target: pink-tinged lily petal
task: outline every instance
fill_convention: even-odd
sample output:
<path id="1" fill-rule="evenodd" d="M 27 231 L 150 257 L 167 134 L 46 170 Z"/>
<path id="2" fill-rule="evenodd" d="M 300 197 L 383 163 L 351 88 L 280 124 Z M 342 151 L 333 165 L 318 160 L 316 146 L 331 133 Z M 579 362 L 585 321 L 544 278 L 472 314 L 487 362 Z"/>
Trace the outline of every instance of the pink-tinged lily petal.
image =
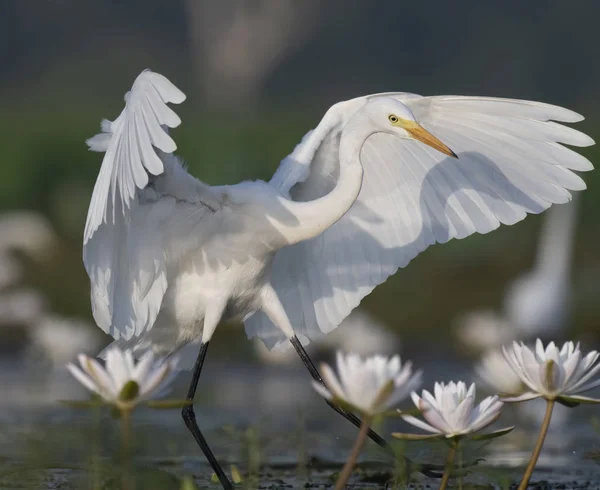
<path id="1" fill-rule="evenodd" d="M 438 399 L 432 395 L 429 391 L 423 389 L 422 394 L 422 399 L 435 409 L 438 410 L 440 409 L 440 403 Z M 416 402 L 414 403 L 418 406 Z"/>
<path id="2" fill-rule="evenodd" d="M 132 379 L 131 374 L 129 371 L 125 355 L 119 348 L 111 348 L 106 355 L 106 370 L 108 374 L 113 380 L 117 392 L 119 392 L 126 383 Z"/>
<path id="3" fill-rule="evenodd" d="M 351 383 L 352 381 L 350 375 L 350 368 L 347 364 L 347 361 L 350 361 L 350 354 L 347 359 L 342 352 L 338 351 L 336 357 L 337 372 L 339 377 L 339 382 L 342 386 L 342 390 L 345 394 L 346 383 Z"/>
<path id="4" fill-rule="evenodd" d="M 148 392 L 145 396 L 146 399 L 153 398 L 151 399 L 164 397 L 170 390 L 170 385 L 179 373 L 177 369 L 179 362 L 179 358 L 174 356 L 164 359 L 163 363 L 168 365 L 169 372 L 168 372 L 167 376 L 160 384 L 156 389 L 151 392 Z"/>
<path id="5" fill-rule="evenodd" d="M 442 403 L 443 391 L 442 384 L 436 382 L 434 385 L 434 389 L 435 407 L 439 409 L 443 408 L 442 407 Z M 423 392 L 423 397 L 425 397 L 425 389 Z"/>
<path id="6" fill-rule="evenodd" d="M 105 369 L 94 359 L 82 354 L 79 354 L 78 359 L 83 370 L 97 386 L 98 390 L 102 392 L 104 398 L 109 397 L 114 397 L 118 394 L 118 390 L 114 382 Z"/>
<path id="7" fill-rule="evenodd" d="M 325 384 L 328 388 L 332 395 L 341 399 L 346 399 L 346 395 L 335 374 L 331 368 L 325 364 L 321 364 L 321 372 L 322 378 Z"/>
<path id="8" fill-rule="evenodd" d="M 387 362 L 386 377 L 392 377 L 396 376 L 396 374 L 400 372 L 401 366 L 401 361 L 399 355 L 395 355 Z M 405 363 L 405 368 L 410 370 L 412 365 L 410 362 Z"/>
<path id="9" fill-rule="evenodd" d="M 394 371 L 390 371 L 388 374 L 389 376 L 394 377 L 394 383 L 396 386 L 403 385 L 408 382 L 411 377 L 412 371 L 412 363 L 407 362 L 404 367 L 400 370 L 398 375 L 394 375 Z"/>
<path id="10" fill-rule="evenodd" d="M 421 399 L 418 394 L 414 391 L 410 394 L 411 398 L 416 407 L 419 407 L 421 402 Z"/>
<path id="11" fill-rule="evenodd" d="M 128 372 L 129 372 L 129 375 L 132 379 L 134 371 L 135 367 L 135 362 L 133 354 L 133 352 L 129 349 L 124 352 L 124 359 L 126 363 Z"/>
<path id="12" fill-rule="evenodd" d="M 580 386 L 578 386 L 576 392 L 578 393 L 582 393 L 593 389 L 599 386 L 600 386 L 600 379 L 597 379 L 593 381 L 590 381 Z M 566 391 L 571 393 L 571 390 Z"/>
<path id="13" fill-rule="evenodd" d="M 366 397 L 364 391 L 372 391 L 374 383 L 365 381 L 366 369 L 364 370 L 362 360 L 357 354 L 351 353 L 344 357 L 342 353 L 338 351 L 338 374 L 341 386 L 343 387 L 344 398 L 349 404 L 354 405 L 360 404 Z"/>
<path id="14" fill-rule="evenodd" d="M 472 383 L 469 387 L 467 392 L 464 398 L 473 397 L 475 396 L 475 391 L 476 387 L 475 383 Z"/>
<path id="15" fill-rule="evenodd" d="M 600 363 L 591 369 L 578 380 L 571 385 L 567 387 L 567 392 L 571 393 L 575 393 L 581 391 L 581 387 L 585 385 L 591 378 L 597 375 L 600 371 Z"/>
<path id="16" fill-rule="evenodd" d="M 432 408 L 427 407 L 425 403 L 425 406 L 420 406 L 423 418 L 432 426 L 436 428 L 440 432 L 446 433 L 452 431 L 453 427 L 449 424 L 444 414 L 437 410 Z"/>
<path id="17" fill-rule="evenodd" d="M 572 379 L 572 377 L 577 370 L 577 368 L 580 364 L 581 358 L 581 354 L 579 351 L 575 351 L 574 353 L 565 360 L 562 366 L 564 370 L 564 380 L 562 384 L 561 383 L 561 388 L 568 386 Z"/>
<path id="18" fill-rule="evenodd" d="M 443 390 L 441 396 L 441 401 L 440 405 L 439 414 L 449 423 L 450 415 L 456 407 L 456 401 L 454 396 L 457 388 L 451 381 L 450 386 L 451 389 Z"/>
<path id="19" fill-rule="evenodd" d="M 140 386 L 139 393 L 140 398 L 145 398 L 152 394 L 152 392 L 158 391 L 164 383 L 165 385 L 172 373 L 171 366 L 168 362 L 165 362 L 156 368 Z"/>
<path id="20" fill-rule="evenodd" d="M 546 361 L 551 360 L 555 362 L 555 363 L 559 363 L 560 361 L 559 351 L 554 342 L 550 342 L 546 350 Z"/>
<path id="21" fill-rule="evenodd" d="M 96 384 L 85 374 L 81 370 L 71 363 L 68 363 L 66 366 L 69 371 L 76 379 L 78 381 L 86 388 L 90 391 L 99 395 L 102 395 Z"/>
<path id="22" fill-rule="evenodd" d="M 324 398 L 330 401 L 334 398 L 331 392 L 319 382 L 313 380 L 312 383 L 313 387 L 317 392 L 319 394 Z"/>
<path id="23" fill-rule="evenodd" d="M 522 355 L 522 349 L 517 342 L 513 342 L 513 346 L 512 350 L 505 347 L 502 348 L 503 352 L 505 358 L 512 368 L 514 372 L 518 375 L 523 383 L 530 389 L 534 391 L 537 389 L 531 378 L 530 374 L 526 368 L 525 370 Z"/>
<path id="24" fill-rule="evenodd" d="M 413 416 L 409 415 L 402 415 L 401 417 L 408 423 L 414 426 L 422 429 L 428 432 L 437 434 L 441 433 L 441 431 L 430 425 Z"/>
<path id="25" fill-rule="evenodd" d="M 532 366 L 536 366 L 540 364 L 533 352 L 524 345 L 523 344 L 518 352 L 520 358 L 522 367 Z M 544 357 L 545 359 L 545 354 Z M 545 361 L 540 361 L 543 362 Z"/>
<path id="26" fill-rule="evenodd" d="M 395 389 L 388 400 L 385 404 L 385 408 L 388 409 L 398 404 L 402 401 L 406 399 L 413 390 L 418 388 L 421 384 L 422 373 L 421 371 L 417 371 L 412 378 L 408 378 L 406 381 L 399 385 L 395 385 Z"/>
<path id="27" fill-rule="evenodd" d="M 495 422 L 499 418 L 500 414 L 500 407 L 495 411 L 491 411 L 488 413 L 482 415 L 468 428 L 471 429 L 467 432 L 477 432 L 482 429 Z"/>
<path id="28" fill-rule="evenodd" d="M 453 429 L 458 430 L 463 430 L 468 428 L 473 407 L 475 400 L 474 395 L 470 395 L 465 397 L 459 404 L 456 408 L 450 415 L 450 425 Z"/>
<path id="29" fill-rule="evenodd" d="M 569 341 L 564 343 L 560 351 L 560 356 L 566 358 L 572 355 L 575 351 L 579 350 L 579 343 L 575 344 L 571 341 Z"/>
<path id="30" fill-rule="evenodd" d="M 480 412 L 484 412 L 486 411 L 499 400 L 499 396 L 497 395 L 492 395 L 494 396 L 489 396 L 482 400 L 479 405 L 478 408 Z"/>
<path id="31" fill-rule="evenodd" d="M 475 432 L 483 428 L 493 422 L 500 414 L 503 404 L 499 400 L 497 396 L 492 396 L 485 399 L 472 411 L 468 427 L 471 430 L 468 432 Z"/>
<path id="32" fill-rule="evenodd" d="M 132 372 L 132 379 L 140 385 L 143 381 L 147 377 L 153 366 L 154 362 L 154 356 L 152 351 L 148 351 L 140 358 L 137 364 L 133 367 Z"/>
<path id="33" fill-rule="evenodd" d="M 596 351 L 592 351 L 586 355 L 582 362 L 582 366 L 585 372 L 586 371 L 597 361 L 600 356 L 600 354 Z"/>
<path id="34" fill-rule="evenodd" d="M 542 342 L 540 338 L 536 339 L 535 348 L 535 355 L 536 353 L 538 363 L 543 363 L 546 359 L 546 353 Z"/>

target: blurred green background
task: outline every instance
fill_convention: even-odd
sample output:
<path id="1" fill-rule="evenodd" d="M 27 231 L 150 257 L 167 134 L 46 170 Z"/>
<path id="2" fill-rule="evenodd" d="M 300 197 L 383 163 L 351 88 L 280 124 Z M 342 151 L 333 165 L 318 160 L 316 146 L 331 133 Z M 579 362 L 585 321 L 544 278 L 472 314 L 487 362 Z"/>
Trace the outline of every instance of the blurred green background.
<path id="1" fill-rule="evenodd" d="M 100 118 L 114 119 L 123 107 L 123 95 L 139 72 L 147 67 L 166 75 L 189 96 L 177 110 L 184 123 L 172 133 L 192 174 L 211 184 L 233 183 L 247 178 L 269 178 L 281 160 L 334 102 L 378 91 L 405 91 L 426 94 L 485 95 L 540 100 L 569 107 L 587 117 L 577 128 L 597 139 L 600 130 L 600 45 L 597 38 L 600 3 L 594 0 L 527 2 L 512 0 L 489 2 L 459 0 L 411 2 L 406 1 L 310 0 L 295 1 L 110 0 L 10 0 L 0 3 L 0 213 L 23 209 L 35 210 L 51 220 L 60 244 L 42 258 L 18 255 L 28 271 L 21 283 L 38 288 L 46 295 L 53 311 L 90 320 L 88 281 L 81 260 L 81 237 L 90 196 L 101 161 L 100 154 L 88 152 L 84 140 L 99 131 Z M 462 312 L 481 307 L 499 308 L 506 283 L 532 265 L 541 220 L 535 215 L 512 227 L 431 248 L 368 297 L 363 303 L 375 316 L 400 332 L 402 338 L 419 342 L 435 333 L 440 346 L 448 340 L 454 318 Z M 595 338 L 600 329 L 600 174 L 597 170 L 584 176 L 589 188 L 582 196 L 572 277 L 575 311 L 570 332 Z M 600 161 L 600 151 L 595 147 L 581 150 L 592 162 Z M 242 330 L 238 329 L 239 348 L 244 350 Z"/>

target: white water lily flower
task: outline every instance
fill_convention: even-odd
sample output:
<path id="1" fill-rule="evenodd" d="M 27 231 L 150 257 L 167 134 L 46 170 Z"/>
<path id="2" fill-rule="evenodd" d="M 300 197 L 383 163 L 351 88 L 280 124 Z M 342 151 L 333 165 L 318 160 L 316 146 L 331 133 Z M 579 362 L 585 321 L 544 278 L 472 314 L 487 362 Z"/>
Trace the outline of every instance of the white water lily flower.
<path id="1" fill-rule="evenodd" d="M 486 353 L 475 367 L 475 371 L 482 382 L 490 391 L 503 394 L 518 395 L 524 392 L 527 388 L 504 357 L 503 353 L 499 350 L 491 350 Z"/>
<path id="2" fill-rule="evenodd" d="M 434 397 L 428 390 L 423 390 L 421 398 L 417 393 L 412 393 L 413 402 L 420 411 L 425 421 L 410 415 L 402 415 L 403 420 L 430 433 L 429 437 L 403 434 L 392 434 L 397 438 L 434 438 L 439 437 L 449 439 L 468 435 L 476 432 L 495 422 L 499 416 L 503 404 L 497 396 L 491 396 L 484 399 L 479 405 L 475 406 L 475 383 L 467 389 L 465 382 L 451 382 L 447 384 L 441 383 L 434 383 Z M 505 434 L 510 431 L 512 427 L 488 434 L 474 438 L 490 438 Z"/>
<path id="3" fill-rule="evenodd" d="M 322 364 L 322 374 L 325 387 L 316 382 L 312 383 L 317 392 L 327 399 L 345 403 L 350 405 L 365 415 L 376 415 L 384 412 L 408 397 L 411 392 L 421 384 L 421 372 L 412 373 L 412 364 L 408 362 L 402 365 L 399 355 L 389 358 L 379 355 L 363 358 L 353 353 L 344 354 L 337 352 L 337 367 L 339 378 L 328 365 Z"/>
<path id="4" fill-rule="evenodd" d="M 70 362 L 67 367 L 73 376 L 87 389 L 101 397 L 104 401 L 121 409 L 130 409 L 143 402 L 161 395 L 176 373 L 177 358 L 170 358 L 166 360 L 155 360 L 152 352 L 146 352 L 136 364 L 131 350 L 122 351 L 118 348 L 111 348 L 106 354 L 106 368 L 94 359 L 82 354 L 78 356 L 81 369 Z"/>
<path id="5" fill-rule="evenodd" d="M 544 349 L 543 343 L 538 338 L 534 351 L 522 343 L 514 342 L 512 346 L 503 348 L 504 356 L 514 371 L 527 386 L 527 391 L 519 396 L 515 397 L 502 397 L 506 402 L 522 401 L 542 397 L 548 400 L 555 400 L 567 405 L 573 405 L 581 403 L 600 403 L 600 400 L 579 395 L 600 385 L 600 379 L 596 376 L 600 370 L 600 364 L 595 364 L 600 355 L 596 351 L 592 351 L 584 357 L 580 350 L 580 345 L 567 341 L 559 351 L 553 341 Z"/>

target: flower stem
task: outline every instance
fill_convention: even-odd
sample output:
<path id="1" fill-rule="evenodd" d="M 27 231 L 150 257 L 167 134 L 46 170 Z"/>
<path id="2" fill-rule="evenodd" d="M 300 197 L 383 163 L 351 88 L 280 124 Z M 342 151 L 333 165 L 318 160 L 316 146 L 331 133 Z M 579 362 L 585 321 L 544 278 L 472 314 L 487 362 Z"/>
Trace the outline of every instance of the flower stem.
<path id="1" fill-rule="evenodd" d="M 527 487 L 538 459 L 547 434 L 555 402 L 554 400 L 547 400 L 546 410 L 545 414 L 536 445 L 533 452 L 530 460 L 518 489 L 519 490 L 525 490 Z"/>
<path id="2" fill-rule="evenodd" d="M 357 459 L 366 441 L 371 421 L 371 416 L 365 415 L 362 421 L 359 433 L 352 449 L 352 451 L 340 474 L 339 475 L 335 486 L 335 490 L 343 490 L 354 468 Z"/>
<path id="3" fill-rule="evenodd" d="M 91 481 L 93 490 L 99 490 L 101 487 L 101 460 L 99 443 L 100 437 L 100 407 L 92 407 L 93 423 L 93 432 L 91 464 Z"/>
<path id="4" fill-rule="evenodd" d="M 449 452 L 447 458 L 444 472 L 440 486 L 438 490 L 445 490 L 448 484 L 450 477 L 451 472 L 456 454 L 458 443 L 456 440 L 452 440 Z"/>
<path id="5" fill-rule="evenodd" d="M 121 411 L 121 416 L 122 424 L 121 428 L 122 434 L 121 433 L 122 443 L 122 490 L 133 490 L 133 483 L 131 477 L 131 451 L 130 440 L 131 424 L 130 411 L 125 409 Z"/>
<path id="6" fill-rule="evenodd" d="M 457 445 L 458 459 L 458 468 L 460 468 L 459 473 L 458 480 L 459 486 L 459 490 L 463 490 L 463 489 L 464 477 L 463 479 L 464 472 L 462 471 L 463 465 L 463 446 L 458 447 L 458 443 Z"/>

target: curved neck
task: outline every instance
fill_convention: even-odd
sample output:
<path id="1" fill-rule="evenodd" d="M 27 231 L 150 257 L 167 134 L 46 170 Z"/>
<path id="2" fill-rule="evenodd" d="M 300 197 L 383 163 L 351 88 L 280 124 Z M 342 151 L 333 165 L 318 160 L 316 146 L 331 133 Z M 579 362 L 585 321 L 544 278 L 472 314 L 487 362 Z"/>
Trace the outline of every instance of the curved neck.
<path id="1" fill-rule="evenodd" d="M 578 197 L 574 193 L 572 202 L 565 204 L 555 205 L 546 213 L 542 228 L 535 267 L 539 272 L 551 274 L 562 277 L 566 277 L 571 266 L 573 244 L 574 240 L 577 209 L 577 201 Z"/>
<path id="2" fill-rule="evenodd" d="M 311 201 L 299 202 L 288 200 L 285 204 L 286 208 L 293 214 L 297 221 L 295 226 L 286 227 L 285 234 L 289 244 L 295 243 L 316 237 L 333 225 L 348 211 L 356 200 L 360 192 L 363 178 L 363 170 L 360 160 L 360 152 L 365 141 L 375 131 L 367 125 L 360 125 L 361 115 L 355 115 L 348 122 L 342 131 L 338 150 L 339 168 L 339 176 L 335 186 L 329 193 L 324 196 Z M 328 134 L 333 128 L 321 136 L 321 142 Z"/>

